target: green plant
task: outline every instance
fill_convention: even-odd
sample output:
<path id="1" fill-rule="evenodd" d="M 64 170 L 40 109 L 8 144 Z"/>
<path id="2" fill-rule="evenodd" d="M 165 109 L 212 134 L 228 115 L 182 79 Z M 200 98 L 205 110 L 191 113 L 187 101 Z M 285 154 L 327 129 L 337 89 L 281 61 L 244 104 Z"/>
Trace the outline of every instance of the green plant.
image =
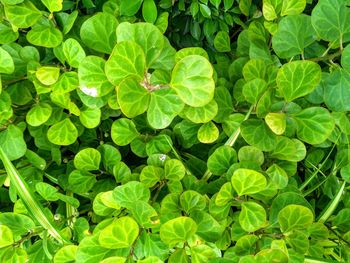
<path id="1" fill-rule="evenodd" d="M 144 262 L 348 262 L 350 257 L 350 208 L 348 186 L 350 179 L 349 119 L 350 79 L 350 3 L 346 0 L 321 0 L 316 3 L 304 0 L 225 1 L 122 1 L 0 0 L 0 168 L 0 258 L 2 262 Z M 212 27 L 210 34 L 193 35 L 194 30 L 180 32 L 183 20 L 208 33 L 207 27 Z"/>

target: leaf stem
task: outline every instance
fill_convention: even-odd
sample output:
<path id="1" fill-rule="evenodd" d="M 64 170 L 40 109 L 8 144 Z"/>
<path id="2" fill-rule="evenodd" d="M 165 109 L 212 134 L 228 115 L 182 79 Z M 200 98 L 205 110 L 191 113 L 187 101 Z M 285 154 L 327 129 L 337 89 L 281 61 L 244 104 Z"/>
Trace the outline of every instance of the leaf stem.
<path id="1" fill-rule="evenodd" d="M 241 130 L 239 126 L 232 134 L 229 138 L 224 145 L 227 145 L 232 147 L 238 138 L 240 134 Z M 212 175 L 212 173 L 207 169 L 201 180 L 203 182 L 207 182 L 210 178 Z M 252 105 L 246 114 L 245 117 L 243 121 L 247 120 L 249 117 L 254 107 L 254 105 Z"/>
<path id="2" fill-rule="evenodd" d="M 332 60 L 338 57 L 342 54 L 342 50 L 340 50 L 336 52 L 335 53 L 319 57 L 311 58 L 307 59 L 307 60 L 315 62 L 319 62 L 328 60 Z"/>

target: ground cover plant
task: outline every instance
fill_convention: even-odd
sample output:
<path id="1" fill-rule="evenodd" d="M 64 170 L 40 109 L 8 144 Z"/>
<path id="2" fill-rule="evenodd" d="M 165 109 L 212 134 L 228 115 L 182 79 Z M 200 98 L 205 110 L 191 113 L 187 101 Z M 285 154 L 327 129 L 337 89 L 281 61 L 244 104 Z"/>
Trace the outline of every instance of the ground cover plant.
<path id="1" fill-rule="evenodd" d="M 350 2 L 346 0 L 238 0 L 108 0 L 63 1 L 59 0 L 0 0 L 0 262 L 90 262 L 134 262 L 147 263 L 170 262 L 220 263 L 283 262 L 350 262 L 350 151 L 349 146 L 350 124 Z"/>

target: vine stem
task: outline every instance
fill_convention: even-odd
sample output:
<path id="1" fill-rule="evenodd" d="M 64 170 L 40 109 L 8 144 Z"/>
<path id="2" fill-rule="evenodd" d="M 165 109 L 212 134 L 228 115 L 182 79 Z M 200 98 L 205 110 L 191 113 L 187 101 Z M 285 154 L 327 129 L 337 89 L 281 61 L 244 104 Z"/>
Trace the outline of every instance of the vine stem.
<path id="1" fill-rule="evenodd" d="M 224 145 L 226 145 L 232 147 L 238 138 L 241 132 L 241 130 L 239 126 L 231 135 Z M 212 173 L 207 169 L 201 180 L 203 182 L 207 182 L 210 178 L 212 175 Z M 254 105 L 252 105 L 246 114 L 245 117 L 243 121 L 247 120 L 249 117 L 254 107 Z"/>
<path id="2" fill-rule="evenodd" d="M 319 57 L 311 58 L 307 59 L 307 60 L 315 62 L 318 62 L 328 60 L 332 60 L 337 57 L 338 57 L 342 54 L 342 50 L 340 50 L 336 52 L 335 53 Z"/>

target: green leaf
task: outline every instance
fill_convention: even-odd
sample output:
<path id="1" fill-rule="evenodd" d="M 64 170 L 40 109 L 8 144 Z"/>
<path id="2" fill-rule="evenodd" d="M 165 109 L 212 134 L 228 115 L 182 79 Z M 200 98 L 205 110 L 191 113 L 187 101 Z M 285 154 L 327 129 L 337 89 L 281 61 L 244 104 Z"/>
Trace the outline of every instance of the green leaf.
<path id="1" fill-rule="evenodd" d="M 63 42 L 62 49 L 66 60 L 71 67 L 78 68 L 80 63 L 85 57 L 86 56 L 85 53 L 84 49 L 82 48 L 78 41 L 72 38 L 69 38 Z"/>
<path id="2" fill-rule="evenodd" d="M 135 202 L 141 201 L 148 202 L 150 198 L 150 192 L 148 188 L 142 183 L 136 181 L 132 181 L 115 188 L 113 192 L 113 195 L 115 199 L 120 206 L 125 207 L 127 208 L 132 206 Z"/>
<path id="3" fill-rule="evenodd" d="M 157 184 L 164 176 L 164 171 L 162 168 L 150 165 L 148 165 L 143 168 L 140 174 L 140 181 L 144 184 L 149 188 L 151 188 Z"/>
<path id="4" fill-rule="evenodd" d="M 347 0 L 336 0 L 332 1 L 326 0 L 320 0 L 317 4 L 312 11 L 311 16 L 311 20 L 312 24 L 316 31 L 319 37 L 324 40 L 332 42 L 336 41 L 337 43 L 342 42 L 346 42 L 350 40 L 350 24 L 346 21 L 349 21 L 350 17 L 350 8 L 347 7 L 348 3 Z"/>
<path id="5" fill-rule="evenodd" d="M 41 0 L 41 1 L 47 8 L 51 13 L 61 11 L 63 7 L 62 2 L 63 4 L 63 0 Z"/>
<path id="6" fill-rule="evenodd" d="M 11 56 L 7 51 L 0 47 L 0 74 L 2 73 L 7 74 L 11 74 L 13 73 L 15 69 L 13 60 Z"/>
<path id="7" fill-rule="evenodd" d="M 121 0 L 120 7 L 120 11 L 121 15 L 130 16 L 131 16 L 135 15 L 141 6 L 142 2 L 142 0 L 136 0 L 131 3 L 127 0 Z"/>
<path id="8" fill-rule="evenodd" d="M 25 215 L 8 212 L 5 212 L 0 214 L 0 225 L 5 225 L 10 228 L 11 231 L 15 237 L 23 235 L 35 227 L 35 223 L 34 222 L 29 216 Z"/>
<path id="9" fill-rule="evenodd" d="M 258 78 L 263 79 L 265 79 L 266 71 L 267 66 L 264 60 L 258 59 L 251 59 L 245 64 L 242 70 L 242 73 L 245 80 L 248 81 Z"/>
<path id="10" fill-rule="evenodd" d="M 324 91 L 324 101 L 329 109 L 340 112 L 345 112 L 350 110 L 350 105 L 348 102 L 350 98 L 350 72 L 340 69 L 336 69 L 326 78 L 324 84 L 327 88 Z"/>
<path id="11" fill-rule="evenodd" d="M 132 203 L 128 208 L 131 212 L 132 215 L 142 228 L 151 228 L 159 226 L 158 215 L 156 211 L 151 205 L 146 202 L 142 201 L 137 201 L 139 202 Z"/>
<path id="12" fill-rule="evenodd" d="M 299 139 L 308 143 L 312 144 L 316 144 L 324 142 L 330 135 L 334 128 L 335 124 L 334 120 L 332 116 L 327 109 L 320 107 L 311 107 L 301 111 L 298 113 L 293 115 L 293 119 L 297 122 L 297 134 Z"/>
<path id="13" fill-rule="evenodd" d="M 299 205 L 288 205 L 281 210 L 278 215 L 278 221 L 281 229 L 283 233 L 290 232 L 288 231 L 300 229 L 301 230 L 305 229 L 310 225 L 313 223 L 314 217 L 312 211 L 306 207 Z"/>
<path id="14" fill-rule="evenodd" d="M 90 190 L 91 190 L 94 185 L 96 182 L 96 176 L 88 172 L 76 170 L 74 170 L 69 174 L 68 181 L 69 185 L 68 189 L 73 192 L 78 194 L 82 193 L 86 193 Z"/>
<path id="15" fill-rule="evenodd" d="M 182 208 L 187 214 L 191 214 L 193 211 L 198 210 L 204 210 L 206 206 L 206 200 L 202 195 L 195 191 L 191 190 L 186 190 L 188 191 L 183 192 L 180 197 L 180 203 Z"/>
<path id="16" fill-rule="evenodd" d="M 133 118 L 145 112 L 148 108 L 150 103 L 149 103 L 151 95 L 150 94 L 146 87 L 141 85 L 139 80 L 134 77 L 128 77 L 120 83 L 118 87 L 117 86 L 117 91 L 118 103 L 123 114 L 129 118 Z"/>
<path id="17" fill-rule="evenodd" d="M 177 95 L 174 90 L 167 88 L 161 88 L 151 93 L 151 96 L 149 106 L 147 113 L 147 119 L 150 125 L 151 126 L 156 129 L 163 129 L 169 126 L 175 117 L 181 112 L 184 107 L 184 104 Z"/>
<path id="18" fill-rule="evenodd" d="M 201 237 L 205 240 L 209 242 L 214 242 L 220 239 L 224 231 L 224 226 L 220 225 L 218 221 L 214 219 L 215 218 L 208 213 L 201 211 L 196 210 L 191 214 L 191 218 L 193 218 L 196 222 L 198 227 L 197 228 L 196 234 Z"/>
<path id="19" fill-rule="evenodd" d="M 79 63 L 78 73 L 80 88 L 81 91 L 88 95 L 96 97 L 100 97 L 104 96 L 108 94 L 113 90 L 114 90 L 114 86 L 109 82 L 105 74 L 105 60 L 99 57 L 95 56 L 88 56 L 83 58 L 80 64 Z"/>
<path id="20" fill-rule="evenodd" d="M 271 131 L 263 121 L 255 119 L 249 119 L 251 120 L 244 121 L 241 125 L 241 132 L 242 136 L 247 143 L 258 148 L 263 151 L 271 151 L 275 148 L 277 140 L 277 136 Z"/>
<path id="21" fill-rule="evenodd" d="M 164 169 L 164 177 L 169 180 L 172 181 L 179 181 L 185 176 L 186 170 L 185 166 L 183 165 L 181 161 L 174 159 L 170 159 L 165 162 Z"/>
<path id="22" fill-rule="evenodd" d="M 47 136 L 50 142 L 57 145 L 68 145 L 72 144 L 77 140 L 78 136 L 78 131 L 76 127 L 71 121 L 68 117 L 65 119 L 56 123 L 49 128 L 48 131 Z"/>
<path id="23" fill-rule="evenodd" d="M 178 62 L 185 57 L 191 55 L 199 55 L 204 57 L 209 60 L 208 54 L 205 50 L 205 49 L 198 47 L 190 47 L 186 48 L 183 48 L 177 51 L 176 54 L 175 59 L 176 63 Z"/>
<path id="24" fill-rule="evenodd" d="M 57 201 L 59 198 L 58 193 L 58 189 L 57 189 L 49 184 L 42 182 L 40 182 L 35 185 L 35 188 L 38 194 L 40 194 L 45 200 L 50 201 Z"/>
<path id="25" fill-rule="evenodd" d="M 145 0 L 143 1 L 142 10 L 142 15 L 145 21 L 150 23 L 154 23 L 156 21 L 157 17 L 157 8 L 155 4 L 154 0 Z"/>
<path id="26" fill-rule="evenodd" d="M 297 15 L 303 12 L 306 6 L 306 0 L 283 0 L 282 6 L 281 13 L 282 16 L 291 15 Z"/>
<path id="27" fill-rule="evenodd" d="M 221 186 L 220 190 L 217 195 L 215 199 L 215 204 L 219 206 L 225 206 L 234 199 L 234 192 L 232 186 L 232 185 L 229 181 Z"/>
<path id="28" fill-rule="evenodd" d="M 224 173 L 229 169 L 231 165 L 237 162 L 237 154 L 234 148 L 233 148 L 229 146 L 220 146 L 210 155 L 208 159 L 207 164 L 209 171 L 215 175 L 220 175 Z"/>
<path id="29" fill-rule="evenodd" d="M 170 246 L 170 247 L 174 247 L 177 243 L 184 242 L 185 242 L 194 235 L 197 229 L 197 225 L 195 221 L 192 219 L 188 217 L 179 217 L 172 219 L 161 225 L 160 230 L 160 236 L 161 240 Z"/>
<path id="30" fill-rule="evenodd" d="M 298 162 L 304 159 L 306 155 L 306 148 L 304 144 L 300 141 L 297 139 L 290 139 L 287 137 L 282 136 L 278 137 L 277 142 L 275 149 L 271 152 L 271 156 L 275 158 L 280 160 L 284 160 L 294 162 Z"/>
<path id="31" fill-rule="evenodd" d="M 48 48 L 52 48 L 56 47 L 60 45 L 63 39 L 63 38 L 62 34 L 60 30 L 53 26 L 49 20 L 42 19 L 37 23 L 35 24 L 27 34 L 26 37 L 29 43 L 34 44 L 32 45 L 40 46 Z"/>
<path id="32" fill-rule="evenodd" d="M 36 153 L 28 149 L 27 150 L 25 154 L 25 155 L 29 162 L 33 164 L 33 166 L 41 170 L 45 170 L 46 166 L 47 165 L 45 160 Z"/>
<path id="33" fill-rule="evenodd" d="M 350 64 L 349 60 L 350 56 L 350 45 L 348 44 L 344 49 L 342 52 L 341 59 L 341 64 L 343 68 L 344 69 L 348 72 L 350 72 Z M 1 24 L 0 27 L 1 29 Z M 1 43 L 1 39 L 0 41 Z"/>
<path id="34" fill-rule="evenodd" d="M 265 226 L 266 222 L 266 213 L 265 209 L 261 205 L 257 203 L 252 201 L 247 201 L 249 202 L 243 202 L 242 205 L 242 209 L 239 215 L 239 222 L 241 226 L 245 231 L 249 232 L 253 232 Z"/>
<path id="35" fill-rule="evenodd" d="M 35 71 L 35 75 L 39 81 L 43 84 L 48 86 L 51 85 L 55 84 L 59 78 L 60 70 L 58 67 L 43 66 L 43 67 L 38 68 L 36 72 Z"/>
<path id="36" fill-rule="evenodd" d="M 100 124 L 101 114 L 101 110 L 97 108 L 91 109 L 93 108 L 86 108 L 88 107 L 84 108 L 80 111 L 79 119 L 82 125 L 83 124 L 85 128 L 91 129 L 95 128 Z"/>
<path id="37" fill-rule="evenodd" d="M 52 108 L 49 104 L 45 103 L 41 103 L 37 104 L 29 110 L 26 116 L 26 120 L 29 125 L 34 126 L 39 126 L 46 122 L 50 117 L 52 113 Z"/>
<path id="38" fill-rule="evenodd" d="M 312 92 L 317 86 L 321 80 L 321 69 L 319 65 L 314 62 L 310 61 L 295 61 L 283 65 L 279 70 L 276 79 L 277 85 L 285 100 L 289 102 L 293 100 L 304 96 Z"/>
<path id="39" fill-rule="evenodd" d="M 256 105 L 260 98 L 264 93 L 267 88 L 267 83 L 262 79 L 257 78 L 247 82 L 243 85 L 242 92 L 243 95 L 248 102 L 254 105 Z"/>
<path id="40" fill-rule="evenodd" d="M 219 135 L 219 130 L 215 124 L 211 121 L 209 122 L 204 124 L 199 128 L 197 136 L 198 140 L 203 143 L 209 144 L 214 142 L 218 139 Z"/>
<path id="41" fill-rule="evenodd" d="M 113 122 L 111 130 L 112 141 L 118 145 L 123 146 L 130 144 L 133 140 L 139 136 L 139 134 L 133 121 L 125 118 L 121 118 Z"/>
<path id="42" fill-rule="evenodd" d="M 215 84 L 213 78 L 213 69 L 211 65 L 208 60 L 201 56 L 195 55 L 191 55 L 185 57 L 176 64 L 172 73 L 171 86 L 176 92 L 183 102 L 188 105 L 194 107 L 200 107 L 205 105 L 213 99 L 214 93 Z"/>
<path id="43" fill-rule="evenodd" d="M 74 160 L 74 165 L 78 170 L 87 171 L 98 170 L 100 165 L 101 159 L 101 155 L 99 151 L 93 148 L 87 148 L 80 151 L 75 155 Z"/>
<path id="44" fill-rule="evenodd" d="M 99 243 L 104 247 L 111 249 L 122 248 L 126 248 L 130 247 L 134 242 L 138 236 L 139 232 L 139 226 L 133 218 L 125 216 L 115 220 L 109 225 L 100 232 L 99 239 Z"/>
<path id="45" fill-rule="evenodd" d="M 175 62 L 175 55 L 176 51 L 170 44 L 167 38 L 164 37 L 160 31 L 156 26 L 149 23 L 139 23 L 131 24 L 127 22 L 123 22 L 117 27 L 118 43 L 126 41 L 131 41 L 137 43 L 142 49 L 145 55 L 146 63 L 146 67 L 148 68 L 165 70 L 169 71 L 173 69 Z"/>
<path id="46" fill-rule="evenodd" d="M 79 86 L 78 74 L 76 72 L 72 71 L 70 72 L 66 72 L 61 75 L 60 76 L 58 80 L 52 87 L 52 89 L 53 93 L 60 94 L 62 94 L 70 92 L 77 89 L 76 88 Z"/>
<path id="47" fill-rule="evenodd" d="M 210 121 L 215 118 L 216 114 L 217 116 L 219 106 L 215 100 L 212 100 L 207 104 L 201 107 L 193 107 L 186 105 L 182 113 L 183 113 L 186 118 L 195 123 L 206 123 Z"/>
<path id="48" fill-rule="evenodd" d="M 2 23 L 0 23 L 0 44 L 7 44 L 13 42 L 18 39 L 19 35 L 19 33 L 15 31 L 9 26 Z"/>
<path id="49" fill-rule="evenodd" d="M 115 32 L 118 25 L 118 21 L 113 15 L 103 12 L 102 13 L 98 13 L 86 20 L 82 25 L 80 29 L 80 36 L 84 44 L 88 47 L 96 51 L 104 53 L 109 54 L 111 53 L 117 41 Z"/>
<path id="50" fill-rule="evenodd" d="M 12 245 L 14 241 L 13 239 L 13 235 L 11 229 L 9 228 L 5 225 L 0 225 L 0 248 L 3 248 Z"/>
<path id="51" fill-rule="evenodd" d="M 232 176 L 231 181 L 233 187 L 239 196 L 245 195 L 249 195 L 261 192 L 262 191 L 266 189 L 267 183 L 265 176 L 260 173 L 253 170 L 240 168 L 235 171 Z"/>
<path id="52" fill-rule="evenodd" d="M 76 253 L 78 248 L 78 246 L 74 245 L 67 245 L 69 246 L 65 246 L 58 250 L 55 254 L 53 260 L 54 263 L 61 263 L 74 262 L 75 260 Z"/>
<path id="53" fill-rule="evenodd" d="M 202 15 L 206 18 L 211 18 L 211 11 L 209 7 L 207 5 L 203 4 L 199 4 L 200 11 Z"/>
<path id="54" fill-rule="evenodd" d="M 114 48 L 111 55 L 107 61 L 105 67 L 106 76 L 113 85 L 118 85 L 126 78 L 130 76 L 134 76 L 135 80 L 140 81 L 144 78 L 145 70 L 145 55 L 140 46 L 134 42 L 129 41 L 125 41 L 117 44 Z"/>
<path id="55" fill-rule="evenodd" d="M 263 7 L 262 9 L 264 17 L 267 21 L 271 21 L 276 19 L 281 10 L 282 5 L 282 1 L 276 0 L 278 1 L 270 0 L 263 0 Z"/>
<path id="56" fill-rule="evenodd" d="M 214 45 L 215 49 L 219 52 L 229 52 L 231 51 L 230 42 L 230 38 L 227 32 L 225 31 L 219 31 L 216 35 L 214 39 Z"/>
<path id="57" fill-rule="evenodd" d="M 277 32 L 273 36 L 272 41 L 272 45 L 274 50 L 279 57 L 284 58 L 290 58 L 297 55 L 304 54 L 304 49 L 312 44 L 318 38 L 315 31 L 311 24 L 311 17 L 303 14 L 300 15 L 296 15 L 290 16 L 285 17 L 279 22 Z"/>
<path id="58" fill-rule="evenodd" d="M 33 26 L 38 20 L 42 15 L 41 14 L 41 13 L 30 0 L 24 0 L 23 2 L 15 5 L 5 5 L 5 13 L 7 18 L 10 22 L 10 23 L 16 27 L 21 28 L 27 28 Z"/>
<path id="59" fill-rule="evenodd" d="M 0 148 L 2 148 L 4 152 L 11 161 L 14 160 L 18 159 L 25 155 L 27 148 L 26 142 L 24 141 L 23 134 L 22 130 L 17 126 L 10 124 L 7 128 L 6 130 L 0 132 Z"/>

